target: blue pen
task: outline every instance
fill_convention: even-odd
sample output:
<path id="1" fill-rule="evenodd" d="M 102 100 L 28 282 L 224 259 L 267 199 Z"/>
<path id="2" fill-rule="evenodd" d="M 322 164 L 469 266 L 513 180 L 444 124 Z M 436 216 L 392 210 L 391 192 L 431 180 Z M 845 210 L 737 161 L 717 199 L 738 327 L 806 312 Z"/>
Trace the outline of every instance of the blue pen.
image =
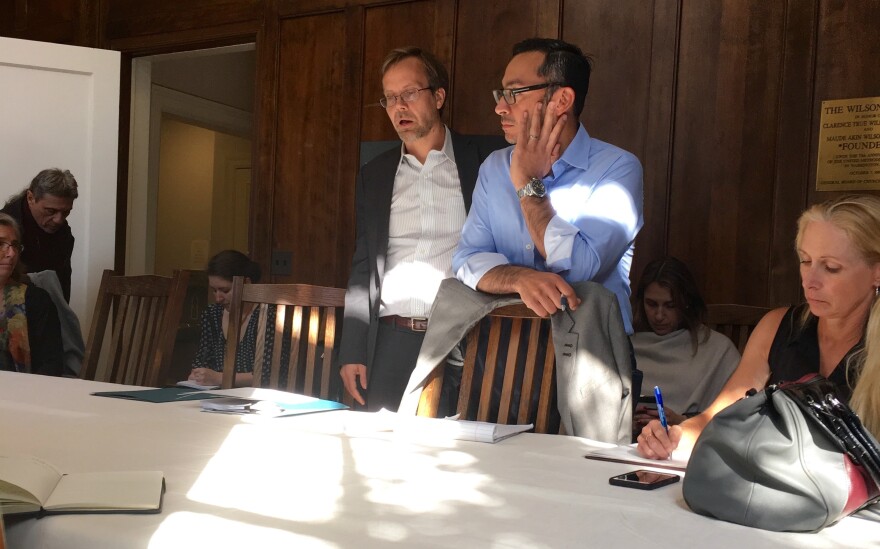
<path id="1" fill-rule="evenodd" d="M 656 401 L 659 418 L 661 424 L 668 434 L 668 425 L 663 403 L 662 393 L 661 392 L 659 386 L 654 386 L 654 393 Z"/>

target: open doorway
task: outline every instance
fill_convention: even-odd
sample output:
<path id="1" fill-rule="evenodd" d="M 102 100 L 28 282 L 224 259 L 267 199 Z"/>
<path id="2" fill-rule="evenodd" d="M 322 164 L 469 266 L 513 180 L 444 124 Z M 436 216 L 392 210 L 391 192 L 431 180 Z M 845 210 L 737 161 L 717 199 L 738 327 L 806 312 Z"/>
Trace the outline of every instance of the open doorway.
<path id="1" fill-rule="evenodd" d="M 175 269 L 203 269 L 209 257 L 222 249 L 234 248 L 248 254 L 248 232 L 255 69 L 254 45 L 246 45 L 138 58 L 133 60 L 131 138 L 126 249 L 126 274 L 158 274 L 168 276 Z"/>

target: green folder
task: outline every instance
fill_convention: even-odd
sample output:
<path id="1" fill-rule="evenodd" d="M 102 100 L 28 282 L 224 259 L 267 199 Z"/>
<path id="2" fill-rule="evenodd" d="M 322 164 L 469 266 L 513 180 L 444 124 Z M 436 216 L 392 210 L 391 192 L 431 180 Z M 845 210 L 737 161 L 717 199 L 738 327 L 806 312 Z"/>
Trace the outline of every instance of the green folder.
<path id="1" fill-rule="evenodd" d="M 115 391 L 95 392 L 90 394 L 97 396 L 117 398 L 155 403 L 175 402 L 208 399 L 211 398 L 220 398 L 224 395 L 216 395 L 208 393 L 204 391 L 195 391 L 189 388 L 177 387 L 172 387 L 168 388 L 149 389 L 122 391 Z"/>

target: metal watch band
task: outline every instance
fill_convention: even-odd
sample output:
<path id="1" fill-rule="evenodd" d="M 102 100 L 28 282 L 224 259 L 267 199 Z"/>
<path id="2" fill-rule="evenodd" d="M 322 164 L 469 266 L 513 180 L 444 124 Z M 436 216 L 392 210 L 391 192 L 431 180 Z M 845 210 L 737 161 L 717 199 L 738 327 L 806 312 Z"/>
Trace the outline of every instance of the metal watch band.
<path id="1" fill-rule="evenodd" d="M 547 194 L 542 180 L 536 177 L 532 177 L 526 185 L 517 191 L 517 196 L 521 199 L 527 196 L 531 196 L 541 198 Z"/>

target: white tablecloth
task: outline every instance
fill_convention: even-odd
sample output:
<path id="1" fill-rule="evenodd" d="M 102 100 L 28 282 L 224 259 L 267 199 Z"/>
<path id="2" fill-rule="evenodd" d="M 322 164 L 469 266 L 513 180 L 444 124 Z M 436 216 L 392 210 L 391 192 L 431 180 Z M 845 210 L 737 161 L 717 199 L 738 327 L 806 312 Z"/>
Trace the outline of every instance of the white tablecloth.
<path id="1" fill-rule="evenodd" d="M 95 390 L 118 390 L 119 386 L 66 379 L 0 372 L 0 453 L 37 454 L 65 472 L 162 469 L 168 486 L 161 514 L 58 515 L 37 519 L 8 518 L 9 548 L 122 548 L 423 547 L 636 547 L 645 548 L 860 547 L 880 546 L 880 523 L 876 512 L 846 519 L 818 534 L 783 534 L 750 529 L 690 513 L 682 498 L 680 484 L 647 492 L 608 485 L 608 478 L 637 467 L 583 459 L 592 442 L 583 439 L 553 435 L 521 434 L 493 445 L 453 441 L 419 444 L 371 429 L 372 414 L 342 411 L 286 418 L 241 417 L 200 412 L 198 401 L 156 404 L 90 396 Z"/>

